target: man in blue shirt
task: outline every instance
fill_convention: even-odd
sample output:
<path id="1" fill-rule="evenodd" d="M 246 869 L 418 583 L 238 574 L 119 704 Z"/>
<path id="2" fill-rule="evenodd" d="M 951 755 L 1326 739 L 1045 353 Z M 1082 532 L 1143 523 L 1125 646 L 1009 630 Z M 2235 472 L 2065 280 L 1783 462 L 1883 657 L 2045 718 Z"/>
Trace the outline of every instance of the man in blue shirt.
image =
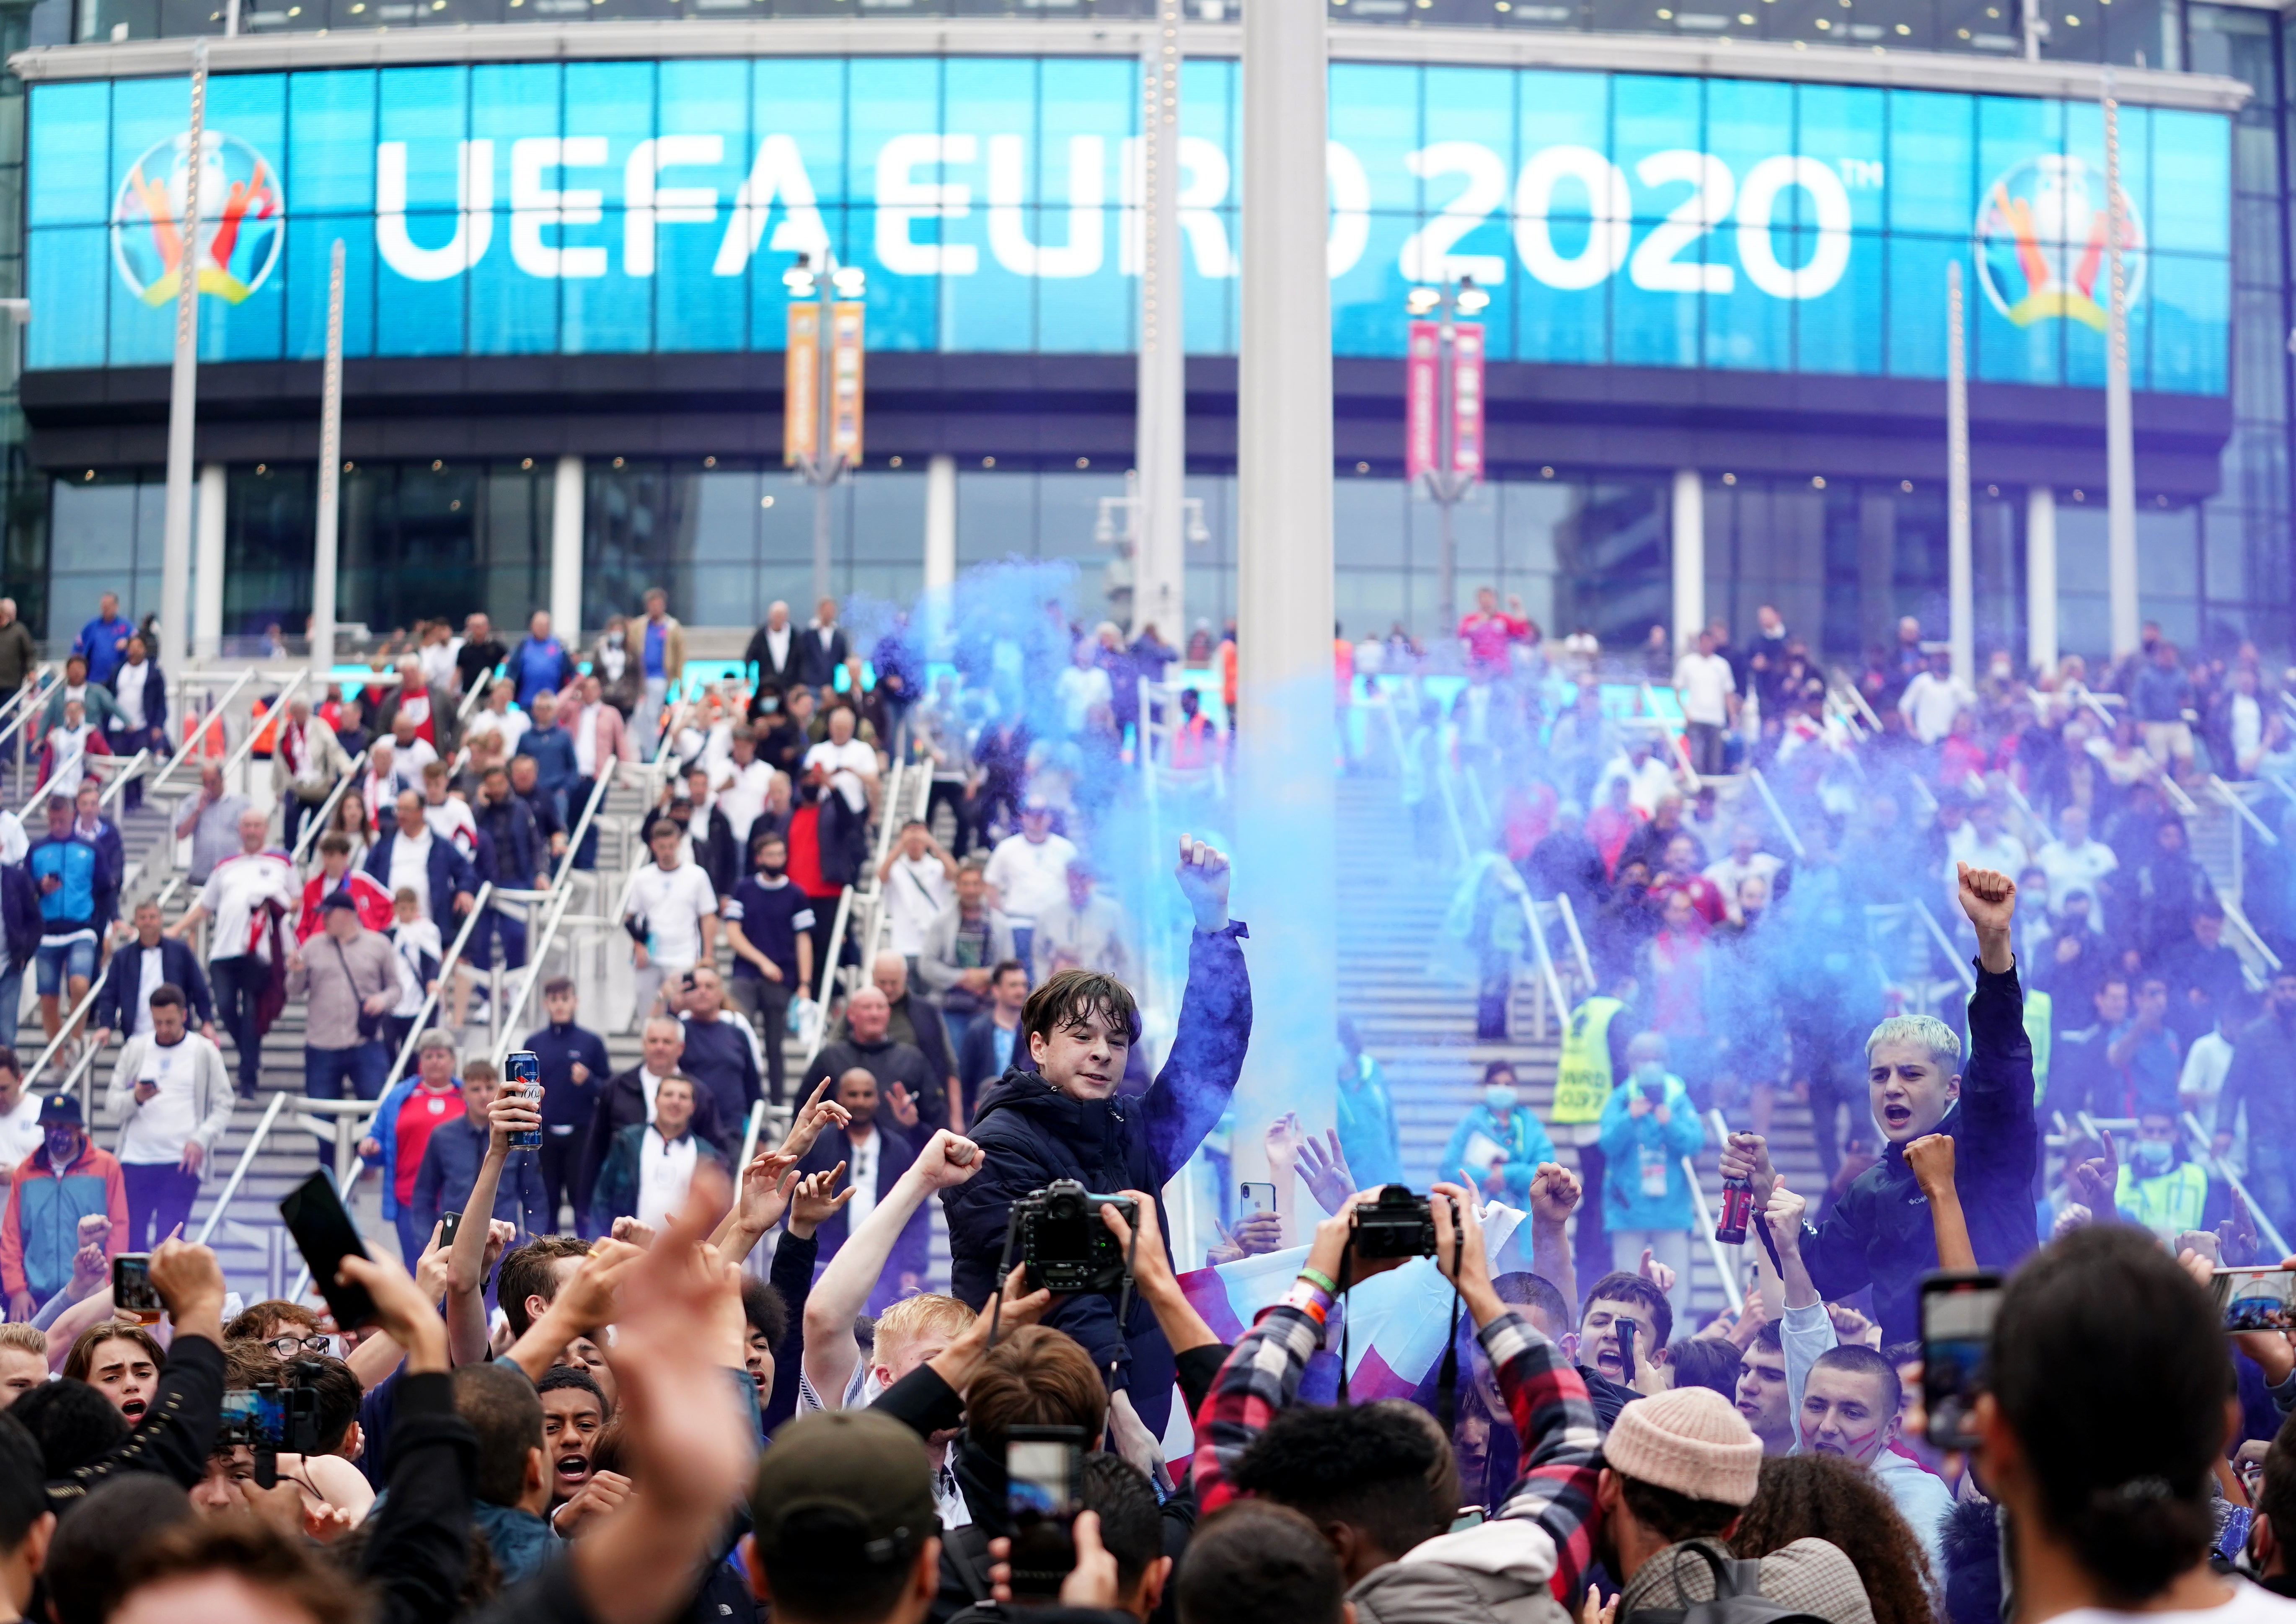
<path id="1" fill-rule="evenodd" d="M 533 723 L 521 738 L 515 754 L 534 758 L 537 768 L 537 793 L 547 802 L 560 829 L 568 823 L 568 790 L 580 779 L 572 736 L 556 722 L 556 694 L 546 689 L 535 694 L 529 708 Z"/>
<path id="2" fill-rule="evenodd" d="M 127 645 L 134 629 L 130 622 L 120 616 L 117 595 L 106 591 L 99 599 L 99 614 L 79 631 L 71 652 L 86 659 L 89 680 L 109 689 L 127 656 Z"/>
<path id="3" fill-rule="evenodd" d="M 543 997 L 547 1025 L 528 1035 L 522 1046 L 538 1057 L 543 1087 L 543 1141 L 537 1156 L 545 1204 L 537 1218 L 542 1229 L 556 1233 L 562 1197 L 571 1202 L 578 1233 L 588 1234 L 587 1192 L 578 1187 L 587 1129 L 612 1066 L 603 1037 L 576 1024 L 578 1004 L 574 980 L 562 974 L 544 982 Z"/>
<path id="4" fill-rule="evenodd" d="M 538 610 L 529 619 L 529 631 L 510 657 L 510 674 L 516 685 L 516 699 L 521 707 L 530 709 L 537 693 L 562 690 L 574 675 L 574 664 L 563 644 L 552 634 L 550 615 Z"/>
<path id="5" fill-rule="evenodd" d="M 753 842 L 754 872 L 738 884 L 721 906 L 734 957 L 728 992 L 732 1001 L 751 1022 L 766 1052 L 769 1096 L 777 1106 L 784 1098 L 785 1081 L 783 1044 L 791 999 L 811 980 L 814 916 L 811 897 L 787 877 L 787 845 L 782 834 L 767 832 Z"/>
<path id="6" fill-rule="evenodd" d="M 2166 1023 L 2169 998 L 2165 977 L 2149 971 L 2137 979 L 2133 1014 L 2113 1030 L 2107 1049 L 2108 1061 L 2125 1076 L 2127 1107 L 2114 1106 L 2112 1115 L 2178 1114 L 2182 1048 Z"/>
<path id="7" fill-rule="evenodd" d="M 47 835 L 29 846 L 25 861 L 38 897 L 43 930 L 36 962 L 41 1018 L 45 1035 L 53 1041 L 62 1028 L 60 997 L 68 995 L 70 1007 L 78 1007 L 93 980 L 97 958 L 100 895 L 117 885 L 97 848 L 74 833 L 72 803 L 53 794 L 45 800 Z"/>

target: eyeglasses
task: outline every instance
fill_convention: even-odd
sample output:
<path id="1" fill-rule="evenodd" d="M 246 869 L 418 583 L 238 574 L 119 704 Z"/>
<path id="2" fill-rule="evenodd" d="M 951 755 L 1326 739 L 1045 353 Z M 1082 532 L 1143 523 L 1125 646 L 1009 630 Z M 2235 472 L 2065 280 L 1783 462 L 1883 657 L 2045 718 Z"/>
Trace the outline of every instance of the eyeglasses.
<path id="1" fill-rule="evenodd" d="M 332 1339 L 324 1335 L 314 1334 L 302 1337 L 282 1335 L 267 1340 L 264 1344 L 274 1356 L 282 1358 L 291 1357 L 299 1352 L 318 1355 L 329 1353 Z"/>

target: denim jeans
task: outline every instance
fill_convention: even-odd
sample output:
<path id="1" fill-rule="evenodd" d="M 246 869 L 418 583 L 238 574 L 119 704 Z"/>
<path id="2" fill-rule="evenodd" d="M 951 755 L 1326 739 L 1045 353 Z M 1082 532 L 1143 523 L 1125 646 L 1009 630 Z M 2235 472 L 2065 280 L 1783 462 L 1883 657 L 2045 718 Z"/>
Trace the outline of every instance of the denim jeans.
<path id="1" fill-rule="evenodd" d="M 364 1100 L 378 1100 L 382 1094 L 390 1057 L 379 1040 L 339 1049 L 305 1046 L 306 1081 L 305 1092 L 307 1098 L 330 1100 L 355 1097 Z M 333 1168 L 332 1143 L 323 1137 L 317 1140 L 319 1160 L 323 1167 Z M 347 1080 L 353 1091 L 347 1096 L 343 1087 Z"/>
<path id="2" fill-rule="evenodd" d="M 256 1029 L 258 1004 L 269 980 L 270 966 L 250 953 L 210 960 L 209 974 L 218 1024 L 230 1037 L 234 1047 L 240 1095 L 251 1098 L 256 1092 L 260 1072 L 260 1041 Z"/>
<path id="3" fill-rule="evenodd" d="M 184 1171 L 173 1162 L 121 1164 L 128 1218 L 127 1237 L 121 1250 L 148 1252 L 180 1226 L 186 1226 L 199 1190 L 199 1174 Z"/>
<path id="4" fill-rule="evenodd" d="M 22 992 L 23 973 L 20 967 L 0 974 L 0 1046 L 12 1046 L 15 1041 Z"/>

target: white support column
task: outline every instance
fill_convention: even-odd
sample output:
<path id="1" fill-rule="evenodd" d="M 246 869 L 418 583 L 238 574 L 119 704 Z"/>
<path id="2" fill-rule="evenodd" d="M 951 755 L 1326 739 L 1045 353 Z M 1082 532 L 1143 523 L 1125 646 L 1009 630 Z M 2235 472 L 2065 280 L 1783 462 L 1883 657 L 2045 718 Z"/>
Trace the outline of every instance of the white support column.
<path id="1" fill-rule="evenodd" d="M 1696 468 L 1683 468 L 1675 472 L 1671 506 L 1672 577 L 1672 629 L 1676 653 L 1695 651 L 1697 636 L 1707 622 L 1704 601 L 1705 556 L 1702 475 Z"/>
<path id="2" fill-rule="evenodd" d="M 2059 662 L 2058 583 L 2056 509 L 2054 488 L 2045 484 L 2029 488 L 2027 502 L 2026 570 L 2028 666 L 2042 672 L 2053 672 Z"/>
<path id="3" fill-rule="evenodd" d="M 930 458 L 927 470 L 923 568 L 923 584 L 926 594 L 945 592 L 954 585 L 956 573 L 956 470 L 954 455 L 938 453 Z"/>
<path id="4" fill-rule="evenodd" d="M 1265 1128 L 1271 1118 L 1296 1110 L 1305 1121 L 1326 1121 L 1334 1107 L 1331 1048 L 1336 1026 L 1335 770 L 1331 638 L 1333 611 L 1332 333 L 1327 244 L 1327 0 L 1253 0 L 1243 12 L 1242 286 L 1238 466 L 1239 662 L 1234 914 L 1255 927 L 1248 952 L 1260 972 L 1253 1044 L 1236 1096 L 1232 1164 L 1236 1178 L 1263 1178 Z"/>
<path id="5" fill-rule="evenodd" d="M 1160 0 L 1154 28 L 1143 54 L 1140 305 L 1136 414 L 1136 492 L 1132 632 L 1136 636 L 1151 623 L 1173 647 L 1185 642 L 1185 390 L 1178 214 L 1182 0 Z"/>
<path id="6" fill-rule="evenodd" d="M 220 463 L 208 463 L 199 470 L 195 511 L 195 562 L 193 583 L 195 589 L 192 652 L 201 660 L 213 660 L 219 652 L 224 615 L 226 540 L 227 479 L 226 466 Z"/>
<path id="7" fill-rule="evenodd" d="M 1957 258 L 1948 265 L 1948 632 L 1953 676 L 1973 687 L 1976 678 L 1973 641 L 1973 574 L 1971 514 L 1969 429 L 1964 327 L 1965 306 L 1961 262 Z"/>
<path id="8" fill-rule="evenodd" d="M 163 649 L 183 650 L 193 644 L 190 578 L 193 554 L 197 377 L 198 268 L 207 253 L 208 235 L 202 229 L 200 185 L 205 167 L 204 110 L 207 76 L 207 41 L 193 41 L 185 154 L 186 181 L 183 211 L 176 222 L 179 241 L 187 245 L 176 265 L 176 318 L 167 446 L 161 592 L 159 614 Z"/>
<path id="9" fill-rule="evenodd" d="M 2139 652 L 2141 639 L 2132 406 L 2128 326 L 2128 284 L 2122 248 L 2128 228 L 2120 184 L 2117 101 L 2112 68 L 2107 66 L 2103 75 L 2102 99 L 2106 163 L 2108 298 L 2106 410 L 2108 470 L 2108 584 L 2112 657 L 2117 660 Z"/>
<path id="10" fill-rule="evenodd" d="M 559 458 L 555 466 L 552 511 L 550 601 L 553 631 L 570 647 L 577 646 L 582 626 L 586 483 L 584 458 L 567 454 Z"/>

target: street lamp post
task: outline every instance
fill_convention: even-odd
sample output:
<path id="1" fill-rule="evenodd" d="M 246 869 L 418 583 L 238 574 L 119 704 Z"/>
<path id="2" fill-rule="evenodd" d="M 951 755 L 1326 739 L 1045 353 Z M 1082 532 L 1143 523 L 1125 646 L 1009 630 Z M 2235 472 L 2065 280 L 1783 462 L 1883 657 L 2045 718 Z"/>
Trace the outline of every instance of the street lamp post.
<path id="1" fill-rule="evenodd" d="M 1463 330 L 1458 317 L 1476 315 L 1488 307 L 1489 296 L 1468 276 L 1455 283 L 1447 277 L 1439 285 L 1414 286 L 1407 296 L 1406 309 L 1415 318 L 1407 380 L 1407 472 L 1415 472 L 1441 515 L 1438 608 L 1446 636 L 1457 621 L 1453 507 L 1473 491 L 1480 478 L 1481 453 L 1479 432 L 1468 455 L 1463 456 L 1458 431 L 1463 416 L 1479 426 L 1481 415 L 1480 325 Z M 1472 399 L 1462 398 L 1462 331 L 1472 332 Z"/>
<path id="2" fill-rule="evenodd" d="M 801 254 L 783 278 L 790 294 L 784 394 L 784 461 L 814 488 L 813 587 L 816 601 L 831 597 L 831 489 L 859 459 L 861 435 L 864 272 L 857 267 L 840 266 L 825 250 L 816 269 L 810 255 Z"/>

